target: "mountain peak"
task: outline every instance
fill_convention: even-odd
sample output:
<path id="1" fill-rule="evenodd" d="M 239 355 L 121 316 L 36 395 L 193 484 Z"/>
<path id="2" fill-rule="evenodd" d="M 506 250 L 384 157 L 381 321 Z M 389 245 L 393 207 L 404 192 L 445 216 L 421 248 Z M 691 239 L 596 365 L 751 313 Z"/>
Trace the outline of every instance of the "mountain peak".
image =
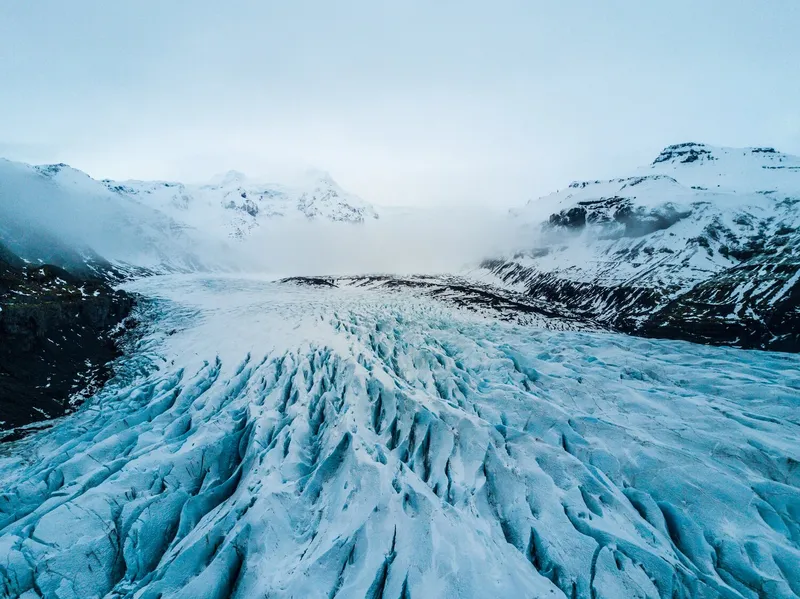
<path id="1" fill-rule="evenodd" d="M 727 162 L 734 160 L 743 165 L 749 164 L 758 168 L 775 163 L 797 162 L 797 157 L 784 154 L 771 147 L 723 147 L 694 142 L 685 142 L 668 146 L 662 150 L 650 166 L 665 165 L 677 166 L 690 163 L 706 164 L 720 160 Z"/>
<path id="2" fill-rule="evenodd" d="M 215 176 L 212 181 L 221 185 L 241 184 L 249 178 L 243 172 L 231 169 L 224 173 Z"/>
<path id="3" fill-rule="evenodd" d="M 685 142 L 668 146 L 658 155 L 651 165 L 667 162 L 676 163 L 692 163 L 701 160 L 715 160 L 716 158 L 712 153 L 712 148 L 705 144 L 693 142 Z"/>
<path id="4" fill-rule="evenodd" d="M 298 183 L 302 185 L 314 185 L 337 186 L 337 184 L 328 171 L 313 167 L 305 170 L 298 176 Z"/>

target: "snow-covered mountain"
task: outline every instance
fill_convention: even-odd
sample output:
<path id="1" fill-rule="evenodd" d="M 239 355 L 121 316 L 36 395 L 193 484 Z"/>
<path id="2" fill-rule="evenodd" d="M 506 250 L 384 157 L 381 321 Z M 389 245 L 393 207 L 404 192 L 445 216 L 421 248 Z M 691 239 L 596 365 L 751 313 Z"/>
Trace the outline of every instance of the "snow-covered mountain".
<path id="1" fill-rule="evenodd" d="M 230 171 L 209 184 L 195 185 L 171 182 L 131 181 L 117 182 L 104 179 L 103 184 L 114 193 L 163 212 L 176 221 L 221 238 L 244 238 L 264 223 L 276 219 L 307 219 L 351 223 L 362 223 L 367 220 L 376 219 L 378 215 L 372 206 L 360 198 L 343 190 L 327 173 L 316 171 L 310 172 L 297 184 L 291 185 L 257 182 L 236 171 Z"/>
<path id="2" fill-rule="evenodd" d="M 97 271 L 97 265 L 106 260 L 116 265 L 139 267 L 158 272 L 206 269 L 235 269 L 240 258 L 248 252 L 238 243 L 267 224 L 277 227 L 307 223 L 335 223 L 358 224 L 379 218 L 374 209 L 360 198 L 343 190 L 326 173 L 310 172 L 295 185 L 264 184 L 252 181 L 240 173 L 230 172 L 205 185 L 160 182 L 95 180 L 85 173 L 64 164 L 34 166 L 0 159 L 0 239 L 19 255 L 33 262 L 46 262 L 72 270 L 89 268 Z"/>
<path id="3" fill-rule="evenodd" d="M 603 181 L 580 181 L 550 195 L 531 202 L 516 216 L 530 234 L 533 248 L 509 258 L 499 258 L 483 263 L 494 281 L 528 295 L 561 305 L 623 331 L 778 349 L 800 349 L 800 159 L 768 148 L 719 148 L 691 142 L 667 147 L 652 163 L 626 177 Z"/>

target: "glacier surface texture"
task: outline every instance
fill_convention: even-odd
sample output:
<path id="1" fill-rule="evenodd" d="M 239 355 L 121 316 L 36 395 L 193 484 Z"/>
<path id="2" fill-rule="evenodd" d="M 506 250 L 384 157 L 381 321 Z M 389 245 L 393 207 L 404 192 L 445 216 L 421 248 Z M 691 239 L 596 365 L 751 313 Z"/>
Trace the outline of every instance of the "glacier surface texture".
<path id="1" fill-rule="evenodd" d="M 500 322 L 407 291 L 314 287 L 243 278 L 160 276 L 126 285 L 149 299 L 139 308 L 150 323 L 120 364 L 117 377 L 76 412 L 20 440 L 0 444 L 0 597 L 83 599 L 91 597 L 184 598 L 582 598 L 787 598 L 800 596 L 800 356 L 633 338 L 616 334 L 550 331 Z"/>

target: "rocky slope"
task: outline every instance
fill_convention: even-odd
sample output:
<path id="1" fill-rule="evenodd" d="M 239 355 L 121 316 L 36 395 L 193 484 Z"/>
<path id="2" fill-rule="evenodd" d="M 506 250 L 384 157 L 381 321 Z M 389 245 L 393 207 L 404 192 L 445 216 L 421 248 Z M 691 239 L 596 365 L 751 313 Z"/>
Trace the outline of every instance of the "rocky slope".
<path id="1" fill-rule="evenodd" d="M 101 278 L 73 274 L 54 265 L 28 264 L 0 243 L 0 378 L 0 430 L 17 427 L 48 418 L 62 415 L 72 409 L 80 399 L 95 392 L 110 375 L 109 362 L 119 355 L 114 333 L 131 310 L 133 301 L 130 295 L 113 289 Z"/>
<path id="2" fill-rule="evenodd" d="M 690 143 L 667 147 L 650 165 L 627 177 L 605 181 L 573 182 L 568 188 L 532 202 L 517 216 L 528 230 L 534 247 L 513 257 L 486 260 L 482 278 L 625 332 L 747 347 L 800 352 L 800 159 L 766 148 L 731 149 Z"/>

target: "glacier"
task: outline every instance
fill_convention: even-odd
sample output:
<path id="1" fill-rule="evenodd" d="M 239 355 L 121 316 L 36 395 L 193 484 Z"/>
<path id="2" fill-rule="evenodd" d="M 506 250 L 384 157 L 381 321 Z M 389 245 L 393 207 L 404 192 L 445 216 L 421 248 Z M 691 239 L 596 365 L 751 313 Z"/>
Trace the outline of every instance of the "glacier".
<path id="1" fill-rule="evenodd" d="M 123 287 L 144 297 L 138 308 L 144 327 L 116 368 L 117 376 L 77 411 L 17 441 L 0 443 L 0 597 L 78 598 L 269 597 L 405 599 L 434 597 L 781 598 L 800 597 L 800 356 L 631 337 L 613 333 L 551 330 L 505 322 L 404 289 L 314 286 L 243 276 L 169 275 L 144 278 Z"/>

